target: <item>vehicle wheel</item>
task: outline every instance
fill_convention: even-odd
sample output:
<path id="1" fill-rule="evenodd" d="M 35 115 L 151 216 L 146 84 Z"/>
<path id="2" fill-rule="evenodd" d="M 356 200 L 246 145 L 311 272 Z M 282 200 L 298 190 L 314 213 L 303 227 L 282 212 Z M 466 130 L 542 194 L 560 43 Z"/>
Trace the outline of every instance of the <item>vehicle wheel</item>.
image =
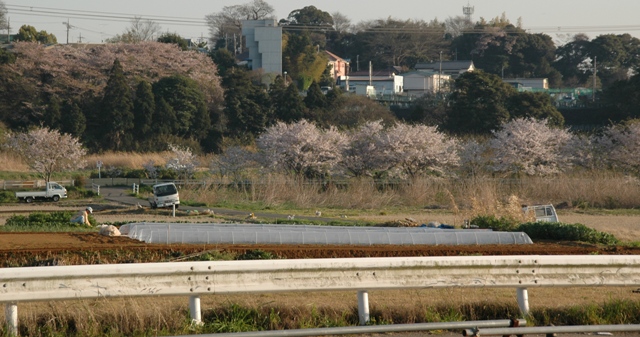
<path id="1" fill-rule="evenodd" d="M 151 208 L 153 209 L 157 209 L 157 204 L 155 203 L 151 203 Z"/>
<path id="2" fill-rule="evenodd" d="M 33 202 L 33 198 L 31 197 L 26 197 L 25 200 L 26 203 L 31 203 Z"/>
<path id="3" fill-rule="evenodd" d="M 61 198 L 57 195 L 54 195 L 52 198 L 52 199 L 54 202 L 58 202 L 60 199 Z"/>
<path id="4" fill-rule="evenodd" d="M 176 204 L 175 207 L 177 210 L 179 208 L 179 204 Z"/>

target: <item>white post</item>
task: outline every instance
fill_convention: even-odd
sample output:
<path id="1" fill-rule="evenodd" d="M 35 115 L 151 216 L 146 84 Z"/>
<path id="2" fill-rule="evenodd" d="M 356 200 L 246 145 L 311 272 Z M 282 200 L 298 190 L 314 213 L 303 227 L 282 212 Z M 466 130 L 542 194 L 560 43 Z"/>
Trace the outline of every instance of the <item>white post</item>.
<path id="1" fill-rule="evenodd" d="M 175 203 L 172 205 L 172 216 L 175 217 L 176 206 Z"/>
<path id="2" fill-rule="evenodd" d="M 357 298 L 358 296 L 358 305 L 359 321 L 360 325 L 366 325 L 370 320 L 370 316 L 368 298 L 368 292 L 366 291 L 358 291 Z"/>
<path id="3" fill-rule="evenodd" d="M 198 296 L 191 296 L 189 300 L 190 313 L 192 320 L 193 323 L 198 324 L 202 324 L 201 310 L 200 301 L 200 297 Z"/>
<path id="4" fill-rule="evenodd" d="M 529 307 L 528 296 L 528 292 L 527 288 L 517 288 L 517 301 L 521 312 L 525 317 L 529 315 Z"/>
<path id="5" fill-rule="evenodd" d="M 5 309 L 5 316 L 7 331 L 9 336 L 18 336 L 18 312 L 17 303 L 7 303 Z"/>

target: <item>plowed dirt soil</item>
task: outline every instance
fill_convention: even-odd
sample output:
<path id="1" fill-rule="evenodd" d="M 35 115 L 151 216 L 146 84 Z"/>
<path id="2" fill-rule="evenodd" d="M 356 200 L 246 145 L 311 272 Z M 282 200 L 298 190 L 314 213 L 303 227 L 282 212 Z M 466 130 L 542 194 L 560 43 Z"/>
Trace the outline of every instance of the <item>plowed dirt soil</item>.
<path id="1" fill-rule="evenodd" d="M 31 256 L 40 256 L 64 252 L 131 250 L 136 251 L 143 250 L 158 256 L 169 256 L 180 251 L 180 256 L 215 251 L 241 254 L 251 250 L 261 250 L 285 258 L 337 258 L 360 257 L 441 256 L 480 255 L 570 255 L 593 254 L 640 254 L 640 248 L 624 247 L 599 247 L 595 245 L 568 243 L 537 243 L 529 245 L 482 245 L 464 246 L 398 245 L 355 246 L 341 245 L 223 245 L 147 244 L 124 236 L 116 237 L 103 236 L 95 233 L 0 233 L 0 258 L 11 256 L 15 258 L 20 255 Z"/>

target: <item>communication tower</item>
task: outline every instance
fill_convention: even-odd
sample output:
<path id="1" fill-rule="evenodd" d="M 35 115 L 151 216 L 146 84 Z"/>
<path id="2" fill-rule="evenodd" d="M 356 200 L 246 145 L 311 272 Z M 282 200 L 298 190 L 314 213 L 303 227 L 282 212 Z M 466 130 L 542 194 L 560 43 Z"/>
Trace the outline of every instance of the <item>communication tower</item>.
<path id="1" fill-rule="evenodd" d="M 467 6 L 463 6 L 463 13 L 466 17 L 467 21 L 472 22 L 472 16 L 474 13 L 474 6 L 470 6 L 468 2 Z"/>

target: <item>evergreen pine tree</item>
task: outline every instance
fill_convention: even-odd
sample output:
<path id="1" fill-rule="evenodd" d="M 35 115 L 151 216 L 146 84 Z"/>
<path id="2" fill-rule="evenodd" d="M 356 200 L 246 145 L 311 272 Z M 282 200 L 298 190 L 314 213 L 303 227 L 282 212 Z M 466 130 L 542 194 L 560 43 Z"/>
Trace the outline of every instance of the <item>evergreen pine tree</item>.
<path id="1" fill-rule="evenodd" d="M 133 145 L 132 138 L 134 127 L 133 103 L 132 92 L 126 81 L 121 64 L 116 58 L 110 72 L 110 76 L 101 101 L 102 118 L 103 126 L 100 131 L 101 135 L 101 145 L 103 149 L 122 150 L 131 150 Z"/>
<path id="2" fill-rule="evenodd" d="M 154 112 L 156 108 L 155 103 L 155 97 L 152 91 L 152 87 L 150 83 L 146 81 L 141 81 L 136 88 L 133 113 L 134 117 L 134 123 L 136 131 L 134 138 L 138 144 L 150 138 L 154 130 L 153 119 Z"/>
<path id="3" fill-rule="evenodd" d="M 61 121 L 60 126 L 60 130 L 64 133 L 66 133 L 78 138 L 82 136 L 86 128 L 86 118 L 82 111 L 76 103 L 68 103 L 63 106 Z"/>
<path id="4" fill-rule="evenodd" d="M 52 95 L 49 99 L 49 103 L 45 111 L 43 118 L 44 125 L 52 129 L 60 129 L 61 111 L 61 104 L 60 100 L 57 95 Z"/>
<path id="5" fill-rule="evenodd" d="M 305 97 L 304 102 L 307 108 L 311 110 L 323 109 L 327 107 L 327 100 L 325 96 L 322 92 L 320 87 L 318 83 L 314 81 L 309 88 L 307 92 L 307 96 Z"/>

